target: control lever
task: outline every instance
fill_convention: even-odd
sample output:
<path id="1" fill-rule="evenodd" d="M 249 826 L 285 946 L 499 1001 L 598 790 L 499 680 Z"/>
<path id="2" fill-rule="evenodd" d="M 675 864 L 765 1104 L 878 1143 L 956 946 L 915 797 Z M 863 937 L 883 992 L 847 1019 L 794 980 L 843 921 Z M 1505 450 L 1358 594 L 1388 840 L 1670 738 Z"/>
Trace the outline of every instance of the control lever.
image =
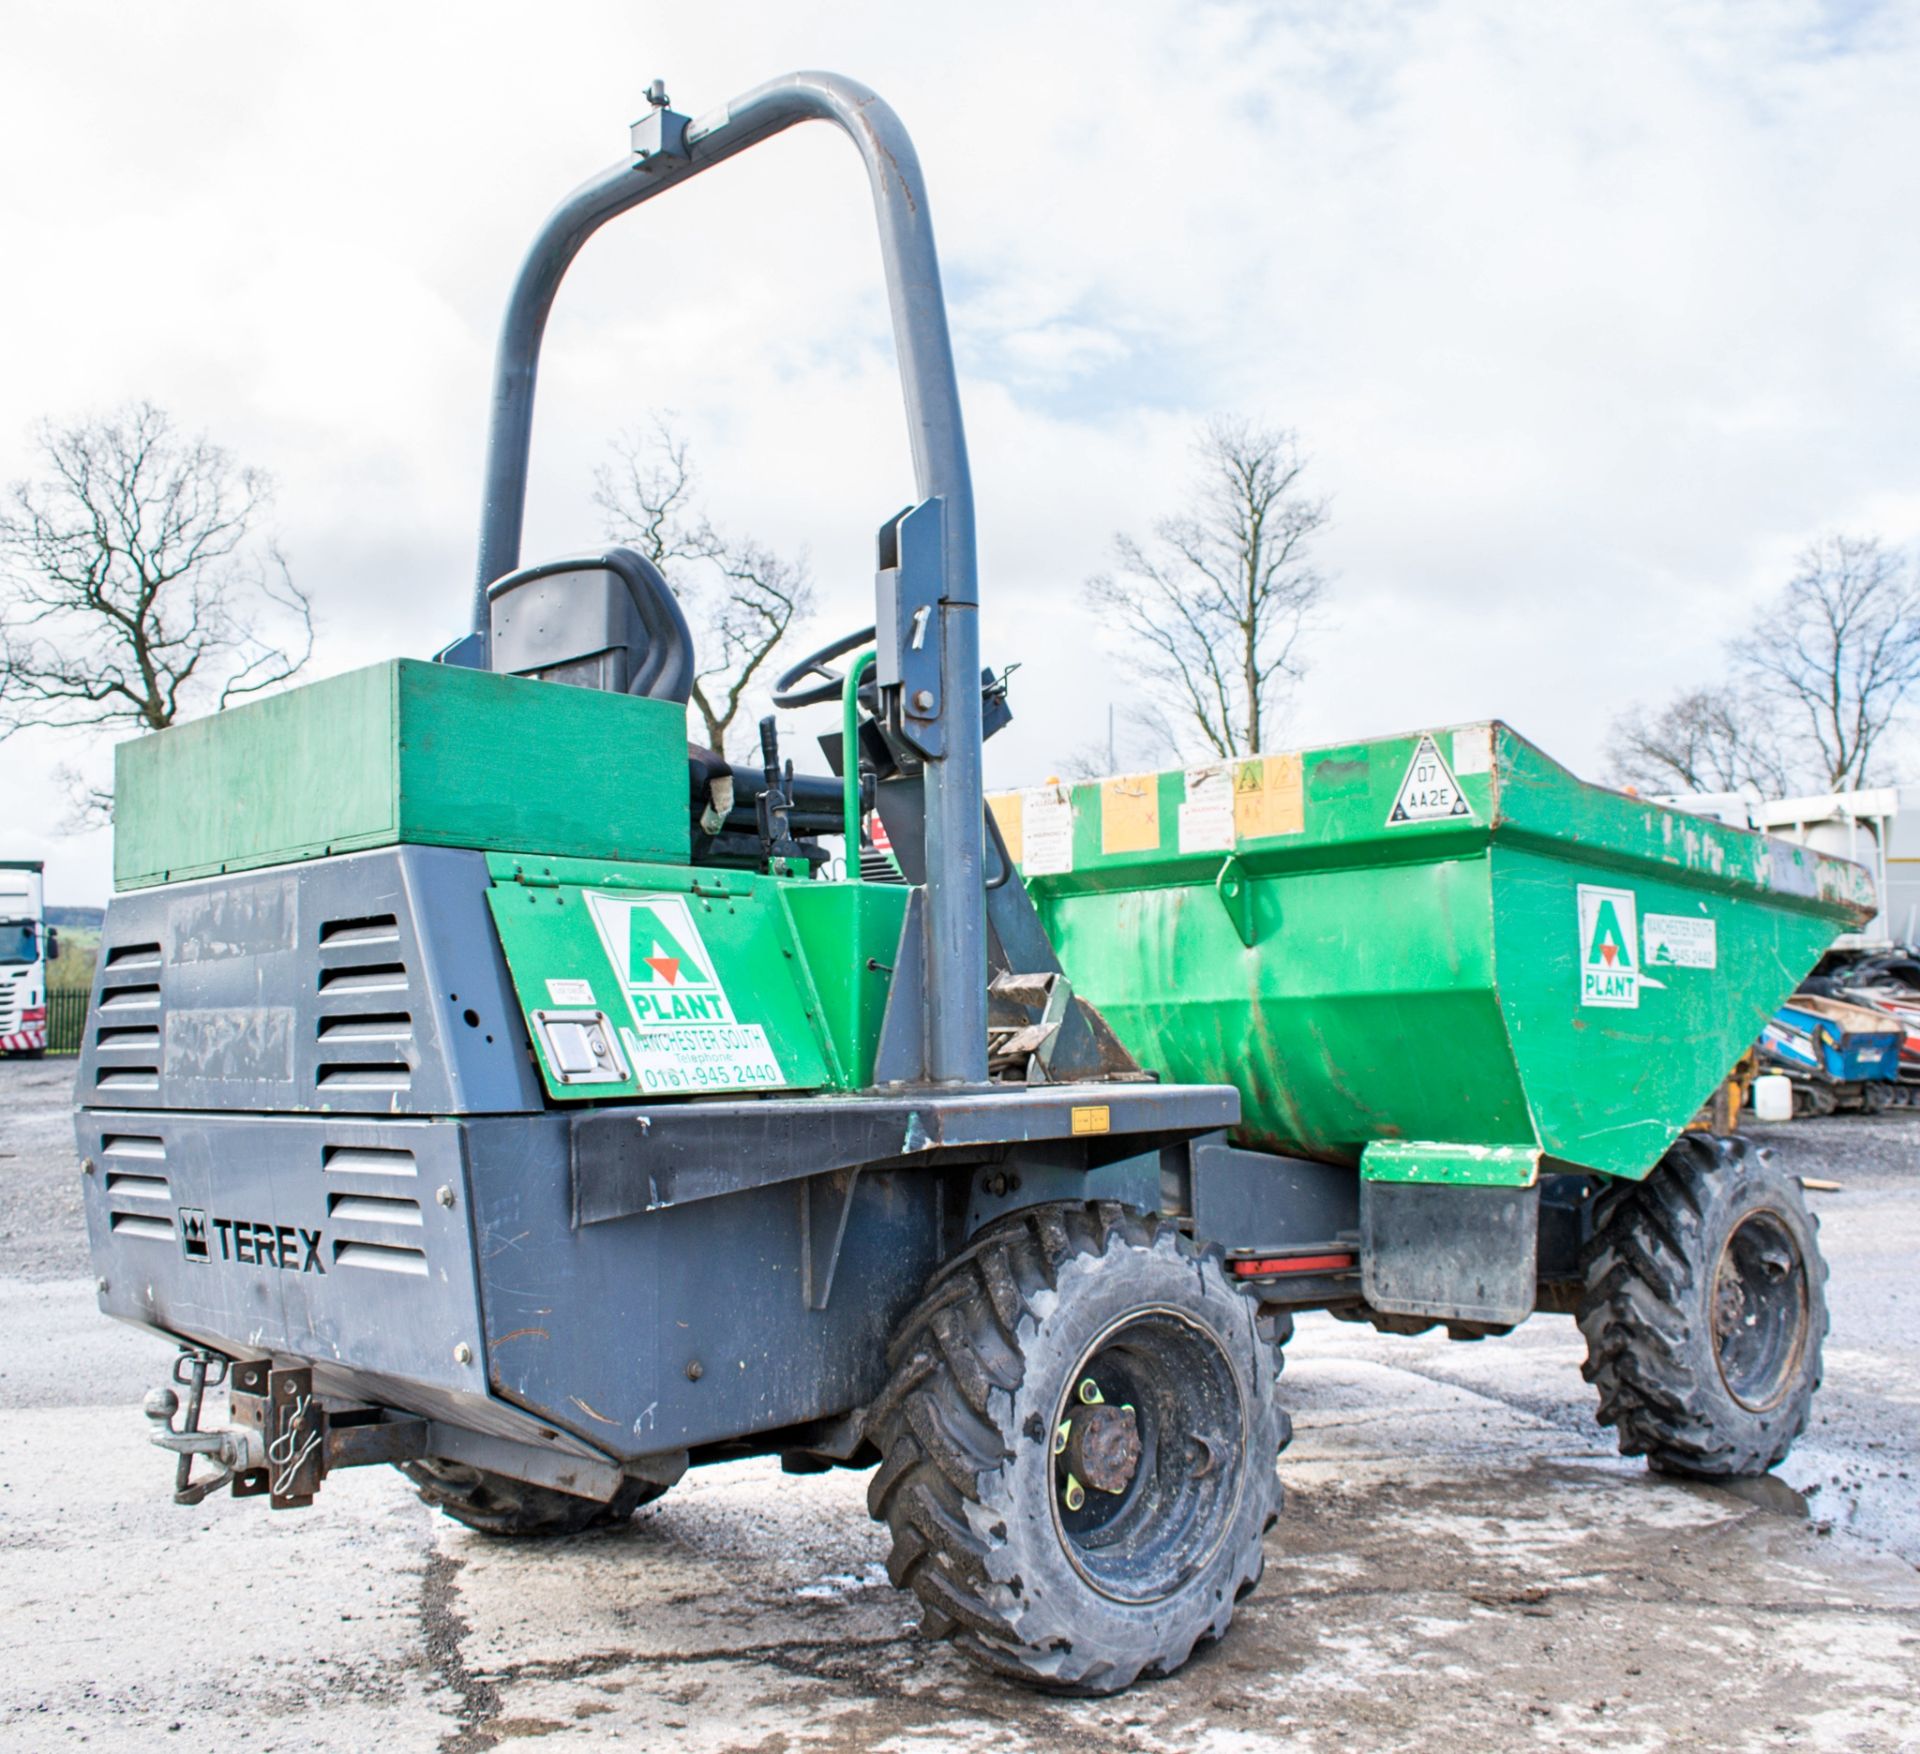
<path id="1" fill-rule="evenodd" d="M 781 768 L 776 718 L 770 715 L 760 720 L 759 727 L 765 786 L 756 803 L 762 858 L 770 874 L 775 860 L 805 859 L 805 852 L 791 834 L 789 815 L 793 800 L 793 767 L 790 760 Z"/>

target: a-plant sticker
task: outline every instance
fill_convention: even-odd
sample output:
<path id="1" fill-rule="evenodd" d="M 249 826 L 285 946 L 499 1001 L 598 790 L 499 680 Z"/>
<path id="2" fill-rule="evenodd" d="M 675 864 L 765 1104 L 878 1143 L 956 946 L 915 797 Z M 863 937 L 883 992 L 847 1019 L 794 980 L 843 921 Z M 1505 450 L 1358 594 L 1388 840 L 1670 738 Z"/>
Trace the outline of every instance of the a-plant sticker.
<path id="1" fill-rule="evenodd" d="M 1662 984 L 1645 976 L 1640 964 L 1636 898 L 1632 890 L 1582 884 L 1577 889 L 1582 1006 L 1638 1008 L 1641 987 L 1658 987 Z"/>
<path id="2" fill-rule="evenodd" d="M 1387 818 L 1387 826 L 1426 821 L 1471 818 L 1472 812 L 1456 779 L 1431 735 L 1422 735 Z"/>
<path id="3" fill-rule="evenodd" d="M 686 899 L 678 895 L 652 895 L 634 901 L 593 892 L 588 896 L 611 957 L 642 1025 L 693 1022 L 731 1022 L 733 1015 Z"/>
<path id="4" fill-rule="evenodd" d="M 588 890 L 584 897 L 631 1010 L 634 1025 L 618 1029 L 643 1092 L 660 1092 L 761 1088 L 783 1086 L 785 1077 L 761 1025 L 737 1023 L 714 960 L 696 922 L 687 898 L 681 894 L 624 895 Z"/>

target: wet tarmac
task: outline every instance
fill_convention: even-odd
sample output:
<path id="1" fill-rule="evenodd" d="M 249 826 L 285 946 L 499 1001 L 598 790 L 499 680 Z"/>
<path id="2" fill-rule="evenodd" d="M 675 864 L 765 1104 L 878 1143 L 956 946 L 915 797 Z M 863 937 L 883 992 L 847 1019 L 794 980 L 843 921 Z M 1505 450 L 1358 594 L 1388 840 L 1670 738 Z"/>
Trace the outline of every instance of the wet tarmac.
<path id="1" fill-rule="evenodd" d="M 1842 1117 L 1767 1132 L 1789 1168 L 1843 1184 L 1813 1198 L 1833 1272 L 1826 1384 L 1808 1437 L 1777 1475 L 1727 1488 L 1666 1482 L 1619 1458 L 1593 1417 L 1572 1322 L 1543 1316 L 1505 1340 L 1392 1339 L 1317 1317 L 1302 1323 L 1283 1384 L 1298 1434 L 1281 1463 L 1289 1511 L 1269 1537 L 1267 1576 L 1226 1639 L 1173 1678 L 1107 1701 L 1049 1700 L 990 1680 L 913 1631 L 914 1607 L 885 1583 L 885 1535 L 865 1518 L 863 1476 L 788 1477 L 763 1461 L 698 1472 L 619 1532 L 537 1544 L 493 1543 L 430 1515 L 386 1469 L 336 1475 L 311 1511 L 279 1515 L 230 1499 L 176 1509 L 137 1403 L 168 1366 L 167 1348 L 95 1314 L 64 1112 L 66 1068 L 0 1062 L 0 1642 L 0 1749 L 140 1749 L 226 1742 L 258 1749 L 476 1750 L 520 1744 L 707 1750 L 1196 1750 L 1817 1749 L 1891 1751 L 1920 1744 L 1920 1116 Z"/>

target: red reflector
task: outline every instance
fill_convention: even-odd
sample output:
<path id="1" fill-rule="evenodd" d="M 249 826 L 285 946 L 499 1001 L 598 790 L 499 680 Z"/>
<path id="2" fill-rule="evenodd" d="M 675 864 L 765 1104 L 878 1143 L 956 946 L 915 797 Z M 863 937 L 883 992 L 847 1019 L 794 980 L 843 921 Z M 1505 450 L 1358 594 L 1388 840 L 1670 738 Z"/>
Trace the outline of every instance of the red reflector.
<path id="1" fill-rule="evenodd" d="M 1350 1269 L 1357 1264 L 1357 1255 L 1350 1253 L 1287 1257 L 1259 1260 L 1236 1260 L 1229 1263 L 1230 1271 L 1239 1276 L 1265 1276 L 1288 1273 L 1335 1271 Z"/>

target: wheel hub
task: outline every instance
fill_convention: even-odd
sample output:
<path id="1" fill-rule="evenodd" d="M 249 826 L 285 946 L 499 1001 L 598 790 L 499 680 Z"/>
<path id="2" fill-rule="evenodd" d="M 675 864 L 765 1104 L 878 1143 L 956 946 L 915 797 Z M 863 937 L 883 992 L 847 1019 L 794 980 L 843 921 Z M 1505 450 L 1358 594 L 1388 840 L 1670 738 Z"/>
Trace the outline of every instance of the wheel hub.
<path id="1" fill-rule="evenodd" d="M 1808 1300 L 1807 1273 L 1791 1234 L 1777 1215 L 1763 1210 L 1749 1214 L 1730 1234 L 1717 1262 L 1711 1298 L 1712 1323 L 1716 1357 L 1725 1385 L 1736 1401 L 1751 1411 L 1765 1411 L 1785 1394 L 1806 1342 Z"/>
<path id="2" fill-rule="evenodd" d="M 1109 1494 L 1122 1494 L 1133 1481 L 1140 1459 L 1142 1446 L 1137 1418 L 1132 1407 L 1101 1404 L 1076 1408 L 1066 1422 L 1069 1432 L 1062 1452 L 1069 1474 L 1090 1488 Z"/>

